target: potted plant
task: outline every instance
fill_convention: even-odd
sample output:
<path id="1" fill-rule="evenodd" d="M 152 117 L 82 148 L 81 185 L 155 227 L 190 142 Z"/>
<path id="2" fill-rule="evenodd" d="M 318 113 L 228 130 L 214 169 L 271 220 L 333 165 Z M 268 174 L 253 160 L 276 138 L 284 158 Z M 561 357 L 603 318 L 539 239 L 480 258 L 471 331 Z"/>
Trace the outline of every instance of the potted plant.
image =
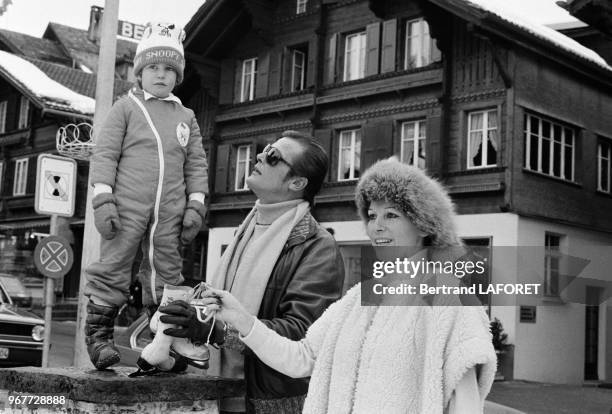
<path id="1" fill-rule="evenodd" d="M 498 367 L 496 375 L 496 380 L 509 380 L 513 378 L 513 364 L 514 346 L 507 343 L 508 336 L 504 331 L 503 325 L 498 318 L 494 318 L 490 325 L 493 345 L 498 359 Z"/>

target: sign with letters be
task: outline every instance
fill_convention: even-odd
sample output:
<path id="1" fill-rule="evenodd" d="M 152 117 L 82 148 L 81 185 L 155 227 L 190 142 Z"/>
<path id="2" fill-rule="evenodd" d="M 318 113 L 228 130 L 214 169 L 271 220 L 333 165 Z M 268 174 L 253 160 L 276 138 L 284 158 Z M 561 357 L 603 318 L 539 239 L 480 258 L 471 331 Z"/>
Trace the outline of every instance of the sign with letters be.
<path id="1" fill-rule="evenodd" d="M 55 215 L 67 217 L 72 217 L 74 213 L 75 201 L 77 167 L 76 163 L 72 158 L 63 157 L 47 154 L 42 154 L 38 156 L 35 201 L 35 209 L 37 213 L 44 215 Z"/>

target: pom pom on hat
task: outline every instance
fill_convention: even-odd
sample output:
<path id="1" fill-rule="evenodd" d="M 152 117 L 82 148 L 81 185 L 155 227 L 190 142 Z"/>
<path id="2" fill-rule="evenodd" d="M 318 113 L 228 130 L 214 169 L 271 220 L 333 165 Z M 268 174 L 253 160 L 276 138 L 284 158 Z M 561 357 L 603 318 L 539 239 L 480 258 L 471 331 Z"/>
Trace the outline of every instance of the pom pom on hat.
<path id="1" fill-rule="evenodd" d="M 185 33 L 183 29 L 176 25 L 168 23 L 153 22 L 146 25 L 143 36 L 137 47 L 134 62 L 134 73 L 137 77 L 146 65 L 156 63 L 163 63 L 172 67 L 177 71 L 177 84 L 182 83 L 185 64 L 184 51 L 182 43 L 185 37 Z"/>

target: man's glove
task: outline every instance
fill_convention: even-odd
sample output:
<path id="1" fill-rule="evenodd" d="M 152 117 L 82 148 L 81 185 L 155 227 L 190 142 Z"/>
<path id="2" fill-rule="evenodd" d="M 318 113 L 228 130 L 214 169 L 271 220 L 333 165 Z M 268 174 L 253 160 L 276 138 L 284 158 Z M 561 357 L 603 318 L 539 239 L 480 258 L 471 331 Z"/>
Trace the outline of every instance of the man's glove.
<path id="1" fill-rule="evenodd" d="M 102 193 L 95 196 L 92 201 L 92 205 L 94 210 L 94 222 L 98 231 L 104 239 L 109 240 L 113 239 L 122 228 L 117 211 L 115 196 L 111 193 Z"/>
<path id="2" fill-rule="evenodd" d="M 183 228 L 181 234 L 181 240 L 182 244 L 186 245 L 191 243 L 200 231 L 206 212 L 205 205 L 196 200 L 190 200 L 187 204 L 183 218 Z"/>
<path id="3" fill-rule="evenodd" d="M 200 322 L 197 317 L 195 308 L 183 300 L 179 300 L 171 303 L 169 305 L 160 307 L 158 311 L 164 315 L 160 315 L 160 321 L 164 323 L 178 325 L 178 328 L 167 328 L 162 332 L 169 336 L 181 338 L 187 338 L 196 343 L 206 343 L 213 323 L 213 319 L 205 323 Z M 220 323 L 215 325 L 210 338 L 211 343 L 221 344 L 223 341 L 223 327 Z"/>

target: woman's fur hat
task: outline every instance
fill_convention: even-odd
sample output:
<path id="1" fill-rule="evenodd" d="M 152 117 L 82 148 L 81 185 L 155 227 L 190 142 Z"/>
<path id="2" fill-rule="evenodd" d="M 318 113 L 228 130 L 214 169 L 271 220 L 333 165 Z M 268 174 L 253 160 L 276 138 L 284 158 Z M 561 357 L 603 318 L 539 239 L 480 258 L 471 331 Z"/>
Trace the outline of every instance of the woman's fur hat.
<path id="1" fill-rule="evenodd" d="M 455 213 L 453 204 L 446 191 L 438 181 L 427 176 L 421 169 L 402 163 L 395 157 L 377 162 L 365 171 L 356 188 L 355 200 L 359 214 L 363 221 L 367 223 L 369 206 L 372 201 L 387 201 L 393 204 L 406 215 L 413 224 L 430 238 L 432 247 L 460 246 L 461 242 L 456 233 L 454 221 Z"/>

